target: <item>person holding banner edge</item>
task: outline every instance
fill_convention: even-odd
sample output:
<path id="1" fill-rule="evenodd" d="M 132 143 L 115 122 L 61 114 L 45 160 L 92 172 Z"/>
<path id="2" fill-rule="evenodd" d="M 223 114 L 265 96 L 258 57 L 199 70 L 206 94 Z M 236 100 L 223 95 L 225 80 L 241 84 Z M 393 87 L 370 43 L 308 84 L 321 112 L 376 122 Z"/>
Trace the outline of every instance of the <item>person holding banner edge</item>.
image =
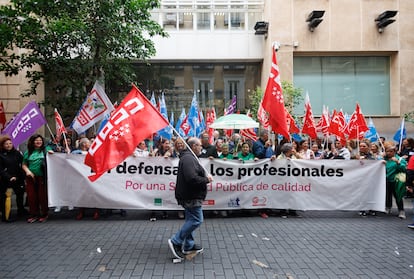
<path id="1" fill-rule="evenodd" d="M 172 237 L 168 240 L 168 244 L 175 258 L 179 259 L 183 259 L 185 255 L 193 253 L 199 253 L 203 251 L 202 247 L 195 243 L 194 238 L 194 232 L 203 222 L 203 218 L 202 203 L 205 199 L 207 194 L 207 184 L 213 181 L 212 176 L 206 172 L 199 162 L 197 156 L 201 154 L 202 148 L 201 141 L 197 138 L 192 137 L 187 140 L 188 147 L 181 151 L 176 184 L 175 195 L 177 202 L 185 209 L 185 222 L 179 231 Z"/>
<path id="2" fill-rule="evenodd" d="M 44 138 L 39 134 L 34 134 L 29 138 L 26 151 L 23 156 L 23 162 L 22 167 L 26 175 L 26 190 L 28 198 L 30 218 L 26 220 L 28 223 L 41 222 L 45 222 L 48 218 L 48 200 L 46 172 L 46 152 L 53 153 L 50 147 L 46 146 Z"/>

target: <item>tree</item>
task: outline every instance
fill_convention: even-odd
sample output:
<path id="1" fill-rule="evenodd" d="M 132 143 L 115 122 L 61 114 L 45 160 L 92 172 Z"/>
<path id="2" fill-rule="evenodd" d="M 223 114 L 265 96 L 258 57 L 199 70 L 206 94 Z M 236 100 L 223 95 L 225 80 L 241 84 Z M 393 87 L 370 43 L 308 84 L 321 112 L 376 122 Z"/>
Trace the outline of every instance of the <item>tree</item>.
<path id="1" fill-rule="evenodd" d="M 159 1 L 125 0 L 11 0 L 9 5 L 0 6 L 0 70 L 8 76 L 19 74 L 23 70 L 27 70 L 26 75 L 31 86 L 29 92 L 22 92 L 22 96 L 29 96 L 37 93 L 38 86 L 41 81 L 45 82 L 47 91 L 45 103 L 50 104 L 62 111 L 63 118 L 72 118 L 95 81 L 99 79 L 105 82 L 107 95 L 111 96 L 110 88 L 124 89 L 129 88 L 130 82 L 136 82 L 131 62 L 148 59 L 155 54 L 155 48 L 151 38 L 158 35 L 163 36 L 167 35 L 159 24 L 152 20 L 150 11 L 159 5 Z M 40 70 L 36 70 L 36 66 L 40 66 Z"/>
<path id="2" fill-rule="evenodd" d="M 304 89 L 294 87 L 292 83 L 288 81 L 282 81 L 282 85 L 284 100 L 284 104 L 287 109 L 292 116 L 296 119 L 292 113 L 295 107 L 296 106 L 301 103 L 304 98 L 302 94 Z M 257 117 L 257 113 L 259 105 L 262 100 L 263 96 L 263 90 L 258 86 L 249 97 L 251 102 L 251 111 L 255 119 Z"/>
<path id="3" fill-rule="evenodd" d="M 409 112 L 404 114 L 405 121 L 407 121 L 413 123 L 414 123 L 414 111 Z"/>

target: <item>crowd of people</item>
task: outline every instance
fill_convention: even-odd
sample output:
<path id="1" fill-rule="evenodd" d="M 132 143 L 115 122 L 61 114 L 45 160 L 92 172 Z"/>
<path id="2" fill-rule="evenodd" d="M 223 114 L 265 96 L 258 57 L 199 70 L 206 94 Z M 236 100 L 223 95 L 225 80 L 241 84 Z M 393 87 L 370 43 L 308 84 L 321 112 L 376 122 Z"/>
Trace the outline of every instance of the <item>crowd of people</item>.
<path id="1" fill-rule="evenodd" d="M 371 142 L 366 139 L 344 142 L 340 140 L 324 142 L 324 139 L 295 141 L 284 139 L 275 142 L 267 131 L 262 130 L 256 141 L 245 138 L 236 132 L 229 136 L 215 132 L 212 136 L 205 132 L 199 137 L 201 150 L 197 157 L 221 160 L 237 160 L 241 162 L 255 161 L 266 158 L 273 160 L 283 159 L 294 160 L 329 160 L 333 159 L 352 160 L 382 160 L 386 166 L 386 198 L 385 202 L 386 214 L 390 214 L 394 197 L 398 210 L 397 216 L 402 219 L 406 218 L 403 201 L 403 197 L 412 194 L 414 171 L 414 138 L 405 138 L 399 148 L 393 141 L 386 141 L 383 137 L 377 142 Z M 0 203 L 3 222 L 12 222 L 15 217 L 25 217 L 28 223 L 47 221 L 49 214 L 47 192 L 46 153 L 59 152 L 77 154 L 86 154 L 94 137 L 87 138 L 83 135 L 75 140 L 68 136 L 63 136 L 59 143 L 55 140 L 48 143 L 41 135 L 37 134 L 30 137 L 27 143 L 27 149 L 23 154 L 14 147 L 10 138 L 6 136 L 0 137 L 0 186 L 1 192 Z M 140 157 L 161 156 L 167 158 L 178 158 L 189 145 L 180 137 L 168 139 L 155 136 L 140 142 L 131 156 Z M 11 188 L 15 194 L 17 216 L 12 216 L 6 202 L 8 198 L 7 191 Z M 277 212 L 283 217 L 293 216 L 301 217 L 295 209 L 281 209 Z M 155 221 L 158 214 L 162 213 L 162 218 L 169 217 L 165 211 L 160 212 L 152 211 L 150 219 Z M 78 208 L 76 219 L 83 219 L 86 208 Z M 98 220 L 103 209 L 93 208 L 93 218 Z M 274 213 L 274 210 L 263 210 L 259 212 L 261 217 L 268 218 L 269 213 Z M 367 212 L 361 211 L 360 216 L 377 215 L 374 211 Z M 224 210 L 216 213 L 224 217 L 230 213 Z M 184 211 L 178 211 L 178 218 L 184 218 Z M 62 207 L 55 207 L 54 212 L 59 213 Z M 405 173 L 405 181 L 400 177 L 401 173 Z M 121 209 L 121 215 L 125 215 L 126 211 Z M 73 210 L 74 206 L 69 206 L 67 210 Z M 410 224 L 409 228 L 414 228 L 414 224 Z"/>

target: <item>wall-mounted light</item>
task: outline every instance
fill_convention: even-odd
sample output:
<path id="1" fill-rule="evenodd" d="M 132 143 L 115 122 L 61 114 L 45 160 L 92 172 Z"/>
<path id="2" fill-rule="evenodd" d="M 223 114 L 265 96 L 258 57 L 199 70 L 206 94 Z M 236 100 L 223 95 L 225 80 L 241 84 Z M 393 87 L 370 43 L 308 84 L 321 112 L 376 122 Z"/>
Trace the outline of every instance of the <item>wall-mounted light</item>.
<path id="1" fill-rule="evenodd" d="M 269 23 L 264 21 L 257 21 L 254 27 L 255 31 L 255 35 L 263 35 L 267 36 Z"/>
<path id="2" fill-rule="evenodd" d="M 394 22 L 396 20 L 391 18 L 397 15 L 398 11 L 394 11 L 388 10 L 379 15 L 375 20 L 378 30 L 379 34 L 383 32 L 385 27 Z"/>
<path id="3" fill-rule="evenodd" d="M 313 10 L 308 16 L 306 20 L 307 23 L 308 21 L 308 26 L 310 31 L 313 32 L 314 30 L 323 20 L 322 18 L 325 12 L 326 11 L 318 10 Z"/>

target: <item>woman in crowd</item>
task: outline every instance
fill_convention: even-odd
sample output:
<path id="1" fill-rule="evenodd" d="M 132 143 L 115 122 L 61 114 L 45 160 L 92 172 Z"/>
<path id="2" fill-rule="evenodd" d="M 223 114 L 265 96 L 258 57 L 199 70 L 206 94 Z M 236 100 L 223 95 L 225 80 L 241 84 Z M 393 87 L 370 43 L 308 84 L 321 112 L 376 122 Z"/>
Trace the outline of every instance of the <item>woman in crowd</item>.
<path id="1" fill-rule="evenodd" d="M 314 159 L 315 157 L 315 156 L 312 150 L 309 149 L 309 144 L 307 140 L 302 140 L 299 144 L 299 153 L 302 159 Z"/>
<path id="2" fill-rule="evenodd" d="M 24 216 L 28 213 L 24 206 L 24 201 L 23 203 L 25 189 L 25 185 L 24 181 L 25 175 L 22 169 L 22 165 L 23 157 L 21 153 L 17 150 L 15 148 L 9 136 L 4 136 L 0 138 L 0 202 L 3 222 L 9 222 L 13 221 L 11 217 L 6 218 L 6 208 L 5 204 L 6 198 L 6 192 L 8 188 L 12 188 L 16 196 L 17 214 L 19 216 Z"/>
<path id="3" fill-rule="evenodd" d="M 171 145 L 169 140 L 165 138 L 162 138 L 159 140 L 158 147 L 155 151 L 154 149 L 154 156 L 160 156 L 167 157 L 171 157 L 172 153 L 172 150 Z"/>
<path id="4" fill-rule="evenodd" d="M 407 163 L 404 159 L 396 154 L 396 146 L 392 143 L 385 143 L 385 155 L 384 159 L 386 163 L 386 213 L 389 214 L 391 213 L 392 203 L 392 198 L 394 195 L 399 212 L 398 217 L 402 219 L 406 219 L 403 202 L 402 198 L 398 198 L 397 194 L 397 190 L 396 175 L 401 172 L 405 172 Z"/>
<path id="5" fill-rule="evenodd" d="M 311 150 L 314 154 L 314 159 L 321 159 L 322 153 L 320 150 L 319 145 L 317 143 L 313 143 L 315 144 L 312 144 Z"/>
<path id="6" fill-rule="evenodd" d="M 250 145 L 246 142 L 241 145 L 241 150 L 242 151 L 238 152 L 237 157 L 238 160 L 243 162 L 250 161 L 256 161 L 259 159 L 255 157 L 253 153 L 250 152 Z"/>
<path id="7" fill-rule="evenodd" d="M 146 157 L 150 156 L 150 154 L 146 145 L 146 144 L 145 140 L 144 140 L 140 142 L 136 148 L 133 154 L 134 157 Z"/>
<path id="8" fill-rule="evenodd" d="M 41 222 L 47 221 L 48 215 L 48 201 L 46 180 L 46 152 L 53 153 L 50 147 L 45 146 L 44 138 L 40 134 L 35 134 L 28 139 L 27 150 L 24 154 L 22 167 L 26 175 L 26 188 L 29 205 L 30 218 L 26 219 L 28 223 Z"/>
<path id="9" fill-rule="evenodd" d="M 69 137 L 63 137 L 62 135 L 62 139 L 60 141 L 60 145 L 56 146 L 56 150 L 57 152 L 66 153 L 71 153 L 74 149 L 74 148 L 72 144 L 72 139 Z"/>
<path id="10" fill-rule="evenodd" d="M 378 160 L 382 160 L 384 156 L 383 152 L 381 152 L 379 145 L 376 143 L 371 143 L 370 150 L 373 157 Z"/>
<path id="11" fill-rule="evenodd" d="M 181 138 L 177 138 L 174 142 L 174 149 L 171 157 L 176 158 L 178 158 L 180 153 L 184 148 L 185 150 L 185 144 L 183 139 Z"/>
<path id="12" fill-rule="evenodd" d="M 402 140 L 402 147 L 400 152 L 397 154 L 401 157 L 408 162 L 410 158 L 414 153 L 414 139 L 412 138 L 407 138 Z"/>
<path id="13" fill-rule="evenodd" d="M 230 153 L 229 146 L 229 144 L 227 143 L 223 143 L 221 149 L 222 147 L 222 151 L 220 155 L 219 154 L 219 158 L 225 160 L 229 159 L 233 159 L 234 158 L 232 153 Z"/>

